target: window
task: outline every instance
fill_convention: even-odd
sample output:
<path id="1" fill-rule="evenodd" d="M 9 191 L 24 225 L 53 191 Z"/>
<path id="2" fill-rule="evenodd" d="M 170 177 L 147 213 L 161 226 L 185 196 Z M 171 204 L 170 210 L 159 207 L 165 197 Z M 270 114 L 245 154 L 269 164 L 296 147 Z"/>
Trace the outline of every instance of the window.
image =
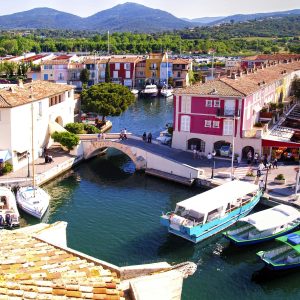
<path id="1" fill-rule="evenodd" d="M 205 127 L 209 127 L 210 129 L 212 121 L 210 120 L 205 120 Z"/>
<path id="2" fill-rule="evenodd" d="M 2 121 L 1 116 L 1 110 L 0 113 L 0 121 Z"/>
<path id="3" fill-rule="evenodd" d="M 212 100 L 206 100 L 206 107 L 212 107 Z"/>
<path id="4" fill-rule="evenodd" d="M 181 131 L 190 132 L 190 116 L 181 116 Z"/>
<path id="5" fill-rule="evenodd" d="M 71 96 L 71 91 L 68 91 L 68 98 L 72 97 Z"/>
<path id="6" fill-rule="evenodd" d="M 177 72 L 177 78 L 181 78 L 181 72 Z"/>
<path id="7" fill-rule="evenodd" d="M 130 63 L 125 63 L 124 66 L 125 70 L 130 70 L 131 68 L 130 67 Z"/>
<path id="8" fill-rule="evenodd" d="M 232 135 L 233 133 L 233 121 L 231 120 L 224 120 L 223 135 Z"/>
<path id="9" fill-rule="evenodd" d="M 220 100 L 214 100 L 214 107 L 220 107 Z"/>
<path id="10" fill-rule="evenodd" d="M 120 70 L 120 63 L 115 63 L 115 70 Z"/>
<path id="11" fill-rule="evenodd" d="M 219 128 L 220 126 L 220 121 L 213 121 L 213 128 Z"/>
<path id="12" fill-rule="evenodd" d="M 118 71 L 113 71 L 113 78 L 118 78 Z"/>
<path id="13" fill-rule="evenodd" d="M 181 107 L 181 112 L 186 113 L 191 113 L 191 97 L 189 96 L 182 96 Z"/>
<path id="14" fill-rule="evenodd" d="M 126 71 L 126 78 L 130 78 L 130 71 Z"/>
<path id="15" fill-rule="evenodd" d="M 42 114 L 42 102 L 37 103 L 39 104 L 39 115 L 41 118 Z"/>
<path id="16" fill-rule="evenodd" d="M 100 78 L 105 78 L 105 71 L 101 71 L 100 74 Z"/>

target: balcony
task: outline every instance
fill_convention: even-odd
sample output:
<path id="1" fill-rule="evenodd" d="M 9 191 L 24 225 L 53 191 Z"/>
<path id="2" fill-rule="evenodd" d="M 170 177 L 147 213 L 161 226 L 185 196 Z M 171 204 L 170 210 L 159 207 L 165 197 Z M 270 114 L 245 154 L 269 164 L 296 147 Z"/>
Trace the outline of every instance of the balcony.
<path id="1" fill-rule="evenodd" d="M 268 134 L 270 130 L 273 126 L 274 124 L 273 120 L 268 121 L 270 122 L 265 123 L 261 123 L 261 122 L 254 124 L 253 128 L 249 130 L 243 130 L 242 135 L 243 137 L 248 138 L 262 138 L 264 134 L 265 135 Z"/>
<path id="2" fill-rule="evenodd" d="M 188 71 L 188 66 L 186 65 L 173 65 L 173 70 L 176 71 L 185 71 L 183 70 Z"/>
<path id="3" fill-rule="evenodd" d="M 238 110 L 232 109 L 231 108 L 229 109 L 217 108 L 216 116 L 217 115 L 219 117 L 226 117 L 224 118 L 229 117 L 239 117 L 240 115 Z"/>

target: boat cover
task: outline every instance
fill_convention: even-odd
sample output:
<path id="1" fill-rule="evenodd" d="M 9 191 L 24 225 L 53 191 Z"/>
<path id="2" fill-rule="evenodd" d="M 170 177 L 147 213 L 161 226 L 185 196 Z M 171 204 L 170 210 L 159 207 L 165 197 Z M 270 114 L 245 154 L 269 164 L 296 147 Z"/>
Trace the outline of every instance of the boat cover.
<path id="1" fill-rule="evenodd" d="M 261 211 L 250 215 L 239 220 L 248 223 L 256 227 L 257 230 L 262 231 L 278 227 L 293 221 L 299 218 L 300 222 L 300 212 L 296 209 L 286 205 L 282 204 L 272 208 Z"/>
<path id="2" fill-rule="evenodd" d="M 258 190 L 258 186 L 254 184 L 242 181 L 231 181 L 222 185 L 200 194 L 185 200 L 177 203 L 177 206 L 183 207 L 186 210 L 193 210 L 201 214 L 205 214 L 221 207 L 223 207 L 229 203 L 234 203 L 237 199 L 241 198 L 249 193 L 255 192 Z"/>

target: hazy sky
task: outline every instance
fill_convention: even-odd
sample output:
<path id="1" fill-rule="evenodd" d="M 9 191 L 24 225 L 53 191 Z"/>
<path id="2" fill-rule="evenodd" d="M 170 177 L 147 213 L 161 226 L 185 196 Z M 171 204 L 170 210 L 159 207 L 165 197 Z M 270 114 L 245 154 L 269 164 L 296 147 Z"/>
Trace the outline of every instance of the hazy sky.
<path id="1" fill-rule="evenodd" d="M 4 15 L 31 9 L 38 7 L 48 7 L 67 12 L 84 17 L 91 15 L 95 13 L 112 7 L 118 4 L 128 2 L 133 2 L 145 5 L 146 6 L 167 11 L 178 17 L 193 18 L 211 16 L 225 16 L 233 14 L 241 13 L 245 14 L 261 12 L 280 11 L 300 8 L 300 0 L 253 0 L 249 1 L 245 0 L 169 0 L 139 0 L 133 1 L 111 0 L 24 0 L 16 0 L 10 1 L 0 0 L 6 4 L 0 6 L 0 15 Z"/>

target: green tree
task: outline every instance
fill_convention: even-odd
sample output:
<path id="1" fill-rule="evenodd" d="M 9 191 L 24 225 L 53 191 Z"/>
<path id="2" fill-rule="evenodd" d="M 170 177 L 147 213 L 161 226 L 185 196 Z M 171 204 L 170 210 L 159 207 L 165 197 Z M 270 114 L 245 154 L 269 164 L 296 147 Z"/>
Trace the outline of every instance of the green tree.
<path id="1" fill-rule="evenodd" d="M 108 61 L 106 64 L 105 73 L 105 82 L 107 83 L 111 82 L 110 69 Z"/>
<path id="2" fill-rule="evenodd" d="M 102 116 L 102 121 L 105 121 L 105 116 L 118 116 L 128 108 L 135 100 L 134 96 L 127 87 L 118 84 L 110 83 L 99 83 L 101 84 L 94 85 L 87 89 L 82 91 L 81 96 L 82 102 L 82 106 L 84 111 L 88 111 L 95 112 Z"/>
<path id="3" fill-rule="evenodd" d="M 80 134 L 84 133 L 84 124 L 82 123 L 75 122 L 77 123 L 69 123 L 65 125 L 65 129 L 70 132 L 76 134 Z"/>
<path id="4" fill-rule="evenodd" d="M 85 68 L 86 69 L 83 69 L 80 73 L 80 80 L 84 86 L 85 85 L 87 84 L 89 80 L 90 74 L 89 70 Z"/>
<path id="5" fill-rule="evenodd" d="M 77 135 L 70 132 L 54 132 L 51 136 L 54 140 L 54 141 L 59 143 L 63 146 L 67 148 L 69 151 L 73 149 L 75 146 L 79 144 L 79 138 Z"/>

